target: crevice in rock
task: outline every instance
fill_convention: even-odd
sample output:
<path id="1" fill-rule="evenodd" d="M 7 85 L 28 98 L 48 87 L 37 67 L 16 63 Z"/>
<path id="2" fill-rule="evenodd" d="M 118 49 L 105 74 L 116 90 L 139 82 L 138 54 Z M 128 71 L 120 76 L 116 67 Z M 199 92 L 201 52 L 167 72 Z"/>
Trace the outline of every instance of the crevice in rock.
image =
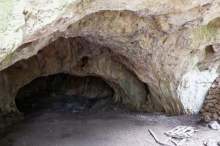
<path id="1" fill-rule="evenodd" d="M 210 45 L 206 47 L 205 50 L 205 59 L 207 59 L 212 56 L 213 56 L 213 55 L 215 52 L 212 45 Z"/>
<path id="2" fill-rule="evenodd" d="M 211 68 L 217 68 L 215 67 L 216 65 L 217 67 L 220 62 L 219 57 L 218 59 L 219 54 L 218 49 L 219 51 L 219 45 L 215 44 L 213 45 L 209 45 L 204 48 L 206 49 L 201 50 L 200 53 L 201 62 L 200 62 L 197 64 L 200 71 L 211 70 Z"/>

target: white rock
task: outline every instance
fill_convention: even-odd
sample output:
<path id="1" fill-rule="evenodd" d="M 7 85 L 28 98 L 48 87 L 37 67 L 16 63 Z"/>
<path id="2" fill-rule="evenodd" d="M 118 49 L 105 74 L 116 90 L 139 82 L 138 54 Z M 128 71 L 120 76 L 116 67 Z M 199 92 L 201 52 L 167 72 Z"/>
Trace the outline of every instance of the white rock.
<path id="1" fill-rule="evenodd" d="M 217 142 L 215 140 L 211 139 L 204 143 L 206 146 L 218 146 Z"/>
<path id="2" fill-rule="evenodd" d="M 209 125 L 209 127 L 215 130 L 219 130 L 220 129 L 220 125 L 215 121 L 211 121 L 208 125 Z"/>

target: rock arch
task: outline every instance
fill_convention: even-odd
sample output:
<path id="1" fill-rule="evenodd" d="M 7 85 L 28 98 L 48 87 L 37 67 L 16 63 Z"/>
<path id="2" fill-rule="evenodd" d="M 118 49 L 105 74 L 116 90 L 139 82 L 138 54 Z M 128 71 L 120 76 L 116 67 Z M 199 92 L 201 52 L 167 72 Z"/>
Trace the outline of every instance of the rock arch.
<path id="1" fill-rule="evenodd" d="M 14 100 L 16 94 L 19 89 L 37 77 L 60 73 L 67 73 L 72 75 L 83 76 L 94 76 L 99 77 L 106 81 L 113 89 L 115 93 L 113 98 L 117 101 L 121 100 L 125 103 L 129 103 L 135 106 L 141 106 L 146 105 L 147 92 L 144 84 L 122 64 L 110 58 L 114 56 L 108 48 L 104 48 L 98 45 L 85 48 L 82 44 L 87 42 L 85 41 L 80 41 L 83 39 L 78 37 L 76 38 L 71 38 L 67 39 L 61 38 L 47 46 L 41 50 L 35 55 L 26 60 L 22 60 L 16 63 L 10 67 L 4 70 L 0 73 L 1 81 L 5 83 L 1 88 L 2 95 L 1 100 L 6 102 L 1 105 L 1 111 L 4 113 L 17 112 Z"/>

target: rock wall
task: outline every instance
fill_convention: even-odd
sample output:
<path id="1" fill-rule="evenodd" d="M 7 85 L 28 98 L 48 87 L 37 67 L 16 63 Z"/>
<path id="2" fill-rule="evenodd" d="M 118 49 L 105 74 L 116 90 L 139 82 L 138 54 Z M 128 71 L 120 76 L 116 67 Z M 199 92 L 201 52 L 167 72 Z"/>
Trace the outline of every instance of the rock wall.
<path id="1" fill-rule="evenodd" d="M 29 83 L 34 79 L 41 76 L 45 76 L 53 74 L 62 73 L 79 76 L 94 76 L 102 78 L 105 82 L 113 88 L 114 92 L 114 97 L 115 101 L 122 101 L 126 104 L 130 104 L 137 107 L 145 106 L 147 101 L 147 89 L 143 83 L 122 64 L 118 62 L 113 59 L 115 55 L 108 48 L 104 48 L 101 46 L 90 43 L 79 37 L 75 38 L 71 38 L 67 39 L 61 38 L 50 44 L 37 53 L 38 54 L 26 60 L 22 60 L 16 63 L 10 67 L 0 72 L 1 81 L 5 84 L 0 84 L 1 88 L 1 93 L 4 93 L 0 98 L 0 100 L 5 102 L 0 104 L 0 108 L 3 115 L 11 112 L 18 113 L 15 102 L 15 97 L 19 89 L 25 85 Z M 146 107 L 145 110 L 153 110 L 148 107 Z M 89 96 L 93 96 L 92 94 Z"/>
<path id="2" fill-rule="evenodd" d="M 219 119 L 220 121 L 220 77 L 218 77 L 212 85 L 207 94 L 205 98 L 203 106 L 201 110 L 200 111 L 201 114 L 207 116 L 211 117 L 209 118 Z"/>
<path id="3" fill-rule="evenodd" d="M 163 111 L 169 115 L 174 115 L 190 113 L 198 113 L 202 106 L 204 98 L 214 79 L 218 76 L 220 71 L 219 67 L 220 63 L 219 56 L 220 28 L 220 8 L 218 0 L 178 0 L 180 1 L 168 0 L 163 1 L 157 0 L 140 0 L 136 1 L 118 0 L 69 0 L 45 1 L 19 0 L 21 1 L 11 0 L 13 1 L 0 2 L 1 11 L 0 40 L 0 105 L 1 113 L 16 111 L 14 101 L 14 97 L 18 89 L 32 80 L 37 77 L 61 72 L 84 76 L 88 75 L 102 77 L 114 90 L 116 100 L 122 99 L 126 102 L 134 101 L 134 105 L 140 107 L 140 105 L 148 111 Z M 72 48 L 73 44 L 65 40 L 58 38 L 63 37 L 71 39 L 81 36 L 80 48 L 88 48 L 84 49 L 86 56 L 81 56 L 81 49 L 72 52 Z M 52 44 L 57 48 L 66 48 L 64 55 L 61 51 L 44 51 Z M 99 50 L 95 57 L 89 57 L 89 54 L 95 50 Z M 17 72 L 19 64 L 23 64 L 22 70 L 19 74 Z M 146 95 L 145 85 L 147 84 L 150 94 Z"/>

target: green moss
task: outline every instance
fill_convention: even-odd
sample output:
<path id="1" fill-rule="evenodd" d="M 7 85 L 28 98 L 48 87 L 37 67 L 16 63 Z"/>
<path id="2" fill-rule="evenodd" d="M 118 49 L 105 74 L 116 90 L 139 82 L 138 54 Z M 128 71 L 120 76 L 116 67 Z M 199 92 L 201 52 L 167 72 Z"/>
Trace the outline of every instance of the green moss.
<path id="1" fill-rule="evenodd" d="M 120 11 L 116 11 L 114 16 L 113 17 L 111 21 L 112 22 L 111 27 L 114 28 L 118 28 L 118 26 L 119 24 L 115 22 L 118 20 L 118 19 L 120 15 Z"/>
<path id="2" fill-rule="evenodd" d="M 8 65 L 11 64 L 13 55 L 15 53 L 11 52 L 5 57 L 4 61 L 4 65 Z"/>
<path id="3" fill-rule="evenodd" d="M 200 46 L 200 44 L 206 44 L 214 37 L 215 37 L 218 32 L 218 30 L 220 27 L 220 19 L 219 17 L 211 21 L 210 22 L 209 24 L 196 28 L 195 33 L 195 37 L 193 41 L 193 46 L 196 47 Z"/>

